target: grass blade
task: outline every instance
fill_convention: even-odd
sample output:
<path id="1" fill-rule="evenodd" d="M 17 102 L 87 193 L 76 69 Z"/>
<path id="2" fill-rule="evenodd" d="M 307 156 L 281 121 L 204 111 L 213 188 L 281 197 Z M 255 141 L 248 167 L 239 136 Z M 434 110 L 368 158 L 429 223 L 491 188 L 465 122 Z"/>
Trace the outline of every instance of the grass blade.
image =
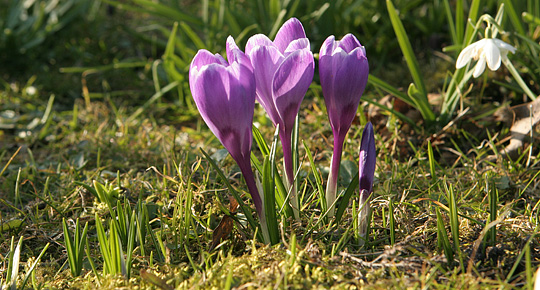
<path id="1" fill-rule="evenodd" d="M 423 102 L 427 102 L 426 89 L 424 84 L 423 79 L 420 74 L 419 66 L 411 46 L 409 39 L 401 21 L 397 12 L 391 0 L 386 0 L 387 8 L 394 31 L 407 64 L 412 76 L 414 82 L 420 93 L 425 99 L 421 100 Z"/>

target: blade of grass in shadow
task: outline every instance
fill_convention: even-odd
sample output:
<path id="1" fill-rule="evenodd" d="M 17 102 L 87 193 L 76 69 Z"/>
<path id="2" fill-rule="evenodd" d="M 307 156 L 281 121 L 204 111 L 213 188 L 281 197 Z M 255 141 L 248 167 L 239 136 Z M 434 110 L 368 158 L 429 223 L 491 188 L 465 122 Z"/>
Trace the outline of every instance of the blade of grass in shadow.
<path id="1" fill-rule="evenodd" d="M 445 255 L 448 264 L 452 263 L 454 259 L 454 252 L 451 246 L 445 226 L 445 223 L 440 212 L 438 206 L 434 209 L 436 210 L 437 222 L 437 243 L 438 247 L 440 250 L 442 249 Z"/>
<path id="2" fill-rule="evenodd" d="M 435 162 L 436 162 L 434 157 L 432 145 L 430 140 L 428 140 L 428 145 L 427 150 L 428 148 L 428 156 L 430 172 L 432 182 L 435 182 L 437 178 L 436 179 Z"/>
<path id="3" fill-rule="evenodd" d="M 393 114 L 403 121 L 406 122 L 413 127 L 416 131 L 420 131 L 420 127 L 411 119 L 405 115 L 376 101 L 374 100 L 369 99 L 365 98 L 364 100 L 369 103 Z"/>
<path id="4" fill-rule="evenodd" d="M 274 179 L 275 156 L 278 139 L 277 140 L 278 135 L 276 131 L 270 153 L 265 159 L 263 163 L 263 170 L 262 174 L 263 178 L 264 206 L 266 222 L 267 224 L 270 237 L 270 244 L 277 244 L 279 240 L 278 220 L 276 217 L 276 207 Z"/>
<path id="5" fill-rule="evenodd" d="M 158 100 L 166 93 L 177 87 L 179 84 L 178 80 L 170 83 L 157 92 L 141 106 L 137 108 L 137 110 L 131 115 L 127 118 L 126 123 L 128 124 L 132 122 L 141 114 L 152 104 Z"/>
<path id="6" fill-rule="evenodd" d="M 47 243 L 43 249 L 28 270 L 19 289 L 25 289 L 25 286 L 28 280 L 34 271 L 36 267 L 40 261 L 45 252 L 48 248 L 50 244 L 51 243 Z"/>
<path id="7" fill-rule="evenodd" d="M 505 6 L 506 13 L 509 17 L 514 27 L 517 31 L 519 33 L 523 35 L 527 34 L 526 33 L 524 28 L 521 22 L 521 20 L 516 11 L 512 2 L 514 1 L 504 0 L 503 1 L 503 2 Z"/>
<path id="8" fill-rule="evenodd" d="M 522 250 L 516 259 L 514 264 L 512 268 L 507 275 L 505 282 L 508 283 L 514 279 L 514 273 L 521 264 L 521 262 L 526 252 L 526 248 L 530 246 L 530 243 L 534 240 L 537 234 L 537 230 L 535 230 L 535 232 L 530 236 Z"/>
<path id="9" fill-rule="evenodd" d="M 456 3 L 456 29 L 455 27 L 456 32 L 456 36 L 459 41 L 460 44 L 462 40 L 464 35 L 464 28 L 466 24 L 466 22 L 464 19 L 464 9 L 463 4 L 464 0 L 457 0 Z"/>
<path id="10" fill-rule="evenodd" d="M 456 198 L 453 187 L 452 185 L 448 185 L 448 182 L 444 181 L 443 183 L 445 192 L 447 193 L 447 199 L 449 211 L 450 223 L 451 232 L 452 238 L 454 245 L 454 253 L 458 255 L 459 260 L 461 269 L 464 269 L 463 256 L 460 249 L 459 218 L 457 207 Z"/>
<path id="11" fill-rule="evenodd" d="M 200 148 L 201 151 L 205 157 L 206 160 L 208 161 L 218 174 L 240 206 L 241 211 L 246 217 L 248 222 L 254 231 L 258 227 L 249 208 L 243 201 L 241 197 L 238 192 L 234 189 L 227 179 L 222 171 L 212 158 L 208 154 L 204 149 Z M 262 241 L 262 232 L 260 237 Z"/>
<path id="12" fill-rule="evenodd" d="M 383 90 L 384 91 L 391 94 L 400 99 L 406 103 L 412 106 L 416 106 L 413 100 L 406 94 L 400 91 L 386 82 L 381 79 L 374 76 L 374 75 L 370 74 L 368 78 L 368 83 Z"/>
<path id="13" fill-rule="evenodd" d="M 202 26 L 203 24 L 202 20 L 197 17 L 190 15 L 172 7 L 154 2 L 149 0 L 131 0 L 136 4 L 141 6 L 130 5 L 120 1 L 110 0 L 101 0 L 108 4 L 119 8 L 120 9 L 131 11 L 143 14 L 151 14 L 179 21 L 185 21 L 197 26 Z"/>
<path id="14" fill-rule="evenodd" d="M 390 240 L 390 244 L 392 247 L 395 243 L 395 225 L 394 208 L 392 199 L 390 197 L 388 206 L 389 216 L 389 220 Z"/>
<path id="15" fill-rule="evenodd" d="M 88 222 L 85 225 L 81 236 L 80 227 L 79 219 L 76 220 L 76 224 L 75 231 L 73 235 L 73 240 L 71 237 L 71 233 L 68 228 L 66 222 L 64 217 L 62 221 L 64 236 L 65 245 L 67 252 L 70 269 L 73 277 L 76 277 L 80 275 L 82 270 L 82 264 L 87 232 L 88 230 Z"/>
<path id="16" fill-rule="evenodd" d="M 470 7 L 468 17 L 467 23 L 476 23 L 480 9 L 481 0 L 473 0 Z M 476 30 L 474 26 L 472 25 L 466 25 L 465 34 L 462 42 L 463 46 L 461 47 L 464 47 L 470 44 L 472 37 Z"/>
<path id="17" fill-rule="evenodd" d="M 340 199 L 339 204 L 336 211 L 334 220 L 333 224 L 339 224 L 344 213 L 349 204 L 349 201 L 354 193 L 358 187 L 359 183 L 359 174 L 360 173 L 356 172 L 344 193 Z"/>
<path id="18" fill-rule="evenodd" d="M 326 204 L 326 200 L 325 193 L 322 183 L 322 179 L 318 170 L 315 164 L 313 157 L 309 148 L 305 143 L 303 140 L 304 149 L 305 147 L 306 154 L 310 163 L 311 171 L 314 176 L 316 184 L 316 189 L 318 194 L 319 200 L 319 204 L 321 205 L 321 209 L 325 216 L 328 208 Z"/>
<path id="19" fill-rule="evenodd" d="M 423 79 L 420 73 L 419 67 L 407 34 L 391 0 L 386 0 L 387 8 L 394 31 L 412 77 L 416 90 L 419 93 L 413 95 L 409 94 L 416 107 L 420 112 L 426 122 L 431 123 L 435 121 L 435 116 L 432 110 L 431 110 L 429 102 L 427 98 L 427 93 Z"/>
<path id="20" fill-rule="evenodd" d="M 460 44 L 460 39 L 457 37 L 456 28 L 453 17 L 451 8 L 448 0 L 443 0 L 443 2 L 445 10 L 451 37 L 452 39 L 452 43 L 455 45 Z"/>
<path id="21" fill-rule="evenodd" d="M 287 201 L 288 192 L 287 191 L 282 180 L 276 165 L 274 161 L 273 166 L 274 184 L 276 188 L 275 196 L 277 204 L 279 208 L 279 213 L 284 212 L 286 217 L 292 216 L 292 209 L 290 205 Z M 267 144 L 259 130 L 253 125 L 253 137 L 258 146 L 258 147 L 262 154 L 263 159 L 270 154 L 270 150 Z M 263 166 L 262 165 L 253 152 L 252 151 L 251 156 L 252 162 L 257 171 L 262 174 L 263 170 Z M 278 130 L 276 129 L 274 136 L 275 143 L 276 141 Z"/>

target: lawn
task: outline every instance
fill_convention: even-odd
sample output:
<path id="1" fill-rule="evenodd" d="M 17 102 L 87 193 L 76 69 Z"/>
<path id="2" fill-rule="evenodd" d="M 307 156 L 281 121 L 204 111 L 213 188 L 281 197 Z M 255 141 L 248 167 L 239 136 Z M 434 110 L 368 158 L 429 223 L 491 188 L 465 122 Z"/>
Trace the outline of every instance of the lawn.
<path id="1" fill-rule="evenodd" d="M 540 289 L 535 273 L 540 266 L 540 160 L 539 139 L 540 101 L 540 2 L 532 0 L 414 1 L 325 1 L 283 0 L 261 1 L 38 0 L 34 1 L 6 1 L 0 8 L 0 289 L 477 289 Z M 256 33 L 279 39 L 282 25 L 298 18 L 309 43 L 300 52 L 312 65 L 313 77 L 307 79 L 298 112 L 284 122 L 285 111 L 271 117 L 259 100 L 254 106 L 252 138 L 223 139 L 217 132 L 229 124 L 209 121 L 230 111 L 219 106 L 208 114 L 200 102 L 202 91 L 193 90 L 194 70 L 190 65 L 201 48 L 225 56 L 234 67 L 227 36 L 233 37 L 243 57 L 252 57 L 245 46 Z M 343 115 L 329 120 L 327 75 L 344 78 L 358 70 L 325 74 L 325 42 L 331 34 L 338 40 L 353 37 L 361 43 L 370 66 L 363 76 L 366 86 L 353 94 L 359 98 L 358 110 L 348 102 L 343 107 L 352 109 L 350 122 Z M 252 139 L 251 151 L 239 158 L 233 149 Z M 227 120 L 238 124 L 252 113 L 244 108 Z M 332 179 L 336 181 L 335 213 L 327 196 Z M 340 121 L 347 133 L 342 145 L 333 139 Z M 373 126 L 375 150 L 366 150 L 370 134 L 368 122 Z M 258 86 L 257 64 L 251 59 L 252 71 Z M 362 168 L 375 163 L 372 176 Z M 256 201 L 257 192 L 264 192 L 262 205 Z M 354 83 L 343 83 L 345 96 Z M 469 59 L 459 55 L 471 47 Z M 335 168 L 330 160 L 342 156 Z M 249 182 L 254 172 L 257 187 Z"/>

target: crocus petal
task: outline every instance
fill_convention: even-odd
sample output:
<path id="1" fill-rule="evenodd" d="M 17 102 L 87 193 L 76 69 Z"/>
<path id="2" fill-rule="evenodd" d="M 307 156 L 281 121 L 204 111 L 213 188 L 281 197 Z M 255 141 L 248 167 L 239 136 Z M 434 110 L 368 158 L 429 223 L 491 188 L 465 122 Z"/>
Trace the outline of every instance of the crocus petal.
<path id="1" fill-rule="evenodd" d="M 491 41 L 486 41 L 484 46 L 483 49 L 483 55 L 487 63 L 487 66 L 493 71 L 497 70 L 500 66 L 501 62 L 501 56 L 499 48 L 496 46 L 494 41 L 490 40 Z"/>
<path id="2" fill-rule="evenodd" d="M 192 70 L 193 69 L 198 70 L 203 66 L 208 65 L 214 63 L 222 65 L 227 65 L 227 63 L 223 57 L 221 55 L 217 54 L 213 54 L 206 50 L 202 49 L 197 52 L 190 65 L 190 74 Z"/>
<path id="3" fill-rule="evenodd" d="M 274 43 L 283 54 L 286 49 L 292 41 L 302 38 L 307 38 L 303 27 L 300 21 L 296 18 L 291 18 L 283 24 L 277 33 L 275 38 Z"/>
<path id="4" fill-rule="evenodd" d="M 266 111 L 274 124 L 279 123 L 280 118 L 274 103 L 272 92 L 272 80 L 276 71 L 284 58 L 275 46 L 256 46 L 250 51 L 249 56 L 253 66 L 256 83 L 257 99 Z"/>
<path id="5" fill-rule="evenodd" d="M 235 42 L 233 37 L 229 35 L 226 42 L 226 46 L 227 58 L 230 65 L 234 62 L 238 62 L 242 65 L 247 66 L 248 69 L 251 69 L 251 63 L 249 59 L 239 48 Z"/>
<path id="6" fill-rule="evenodd" d="M 286 56 L 293 52 L 297 50 L 304 49 L 310 49 L 310 44 L 308 39 L 306 38 L 300 38 L 302 39 L 297 39 L 291 42 L 285 50 L 284 53 L 285 57 Z"/>
<path id="7" fill-rule="evenodd" d="M 299 50 L 291 54 L 284 60 L 276 71 L 272 82 L 273 96 L 277 110 L 283 122 L 286 130 L 292 128 L 301 103 L 313 79 L 314 71 L 314 60 L 311 51 L 306 49 Z"/>
<path id="8" fill-rule="evenodd" d="M 345 52 L 349 53 L 353 50 L 358 47 L 362 47 L 362 46 L 355 36 L 349 33 L 350 34 L 345 35 L 339 42 L 338 46 L 342 48 Z"/>
<path id="9" fill-rule="evenodd" d="M 247 87 L 253 85 L 252 80 L 253 82 L 253 77 L 244 77 L 240 75 L 247 74 L 251 75 L 253 72 L 253 70 L 250 59 L 239 49 L 234 40 L 230 35 L 227 39 L 226 46 L 227 58 L 230 64 L 229 68 L 234 75 L 235 73 L 237 81 L 242 84 L 242 87 Z M 247 70 L 251 73 L 245 72 L 240 72 L 239 69 L 243 70 Z M 238 66 L 233 64 L 237 63 Z"/>
<path id="10" fill-rule="evenodd" d="M 265 35 L 261 34 L 256 34 L 249 38 L 246 45 L 245 52 L 246 55 L 250 55 L 252 50 L 256 47 L 259 46 L 275 46 L 273 42 Z"/>
<path id="11" fill-rule="evenodd" d="M 333 51 L 336 44 L 335 37 L 332 35 L 328 37 L 327 38 L 323 43 L 320 50 L 319 54 L 319 58 L 322 58 L 323 56 L 330 55 L 328 56 L 332 55 Z"/>
<path id="12" fill-rule="evenodd" d="M 365 127 L 362 136 L 360 148 L 359 165 L 359 185 L 360 191 L 366 190 L 368 194 L 371 193 L 372 189 L 375 168 L 376 162 L 376 152 L 373 127 L 369 121 Z"/>
<path id="13" fill-rule="evenodd" d="M 217 64 L 212 64 L 205 66 L 196 74 L 190 75 L 190 85 L 193 96 L 198 109 L 202 117 L 208 126 L 221 142 L 235 160 L 239 160 L 248 157 L 251 146 L 251 135 L 246 135 L 246 130 L 251 131 L 251 126 L 253 117 L 254 103 L 254 86 L 255 82 L 252 73 L 244 67 L 234 62 L 233 66 L 227 67 Z M 248 82 L 248 86 L 244 85 Z"/>
<path id="14" fill-rule="evenodd" d="M 474 69 L 473 76 L 474 77 L 476 78 L 480 76 L 484 71 L 486 66 L 486 62 L 485 58 L 481 57 L 482 58 L 479 58 L 477 63 Z"/>
<path id="15" fill-rule="evenodd" d="M 329 117 L 330 122 L 335 134 L 346 134 L 355 116 L 361 96 L 367 83 L 367 79 L 369 72 L 369 67 L 367 59 L 362 48 L 358 47 L 349 54 L 346 54 L 339 46 L 335 51 L 340 51 L 331 56 L 326 56 L 320 57 L 319 68 L 321 83 Z"/>

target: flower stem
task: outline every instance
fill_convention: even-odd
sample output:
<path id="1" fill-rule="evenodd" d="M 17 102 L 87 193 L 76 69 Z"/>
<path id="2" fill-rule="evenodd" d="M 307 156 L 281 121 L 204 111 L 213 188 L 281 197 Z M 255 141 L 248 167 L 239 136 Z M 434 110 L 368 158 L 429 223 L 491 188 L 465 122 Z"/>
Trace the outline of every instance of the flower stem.
<path id="1" fill-rule="evenodd" d="M 259 192 L 258 188 L 256 184 L 254 176 L 249 159 L 244 160 L 237 160 L 237 164 L 238 164 L 246 182 L 247 187 L 255 205 L 256 210 L 259 218 L 263 236 L 264 241 L 267 245 L 271 243 L 268 227 L 265 214 L 264 205 L 262 196 Z"/>
<path id="2" fill-rule="evenodd" d="M 502 60 L 503 62 L 510 72 L 519 85 L 521 87 L 531 100 L 535 100 L 537 96 L 531 91 L 519 74 L 519 73 L 507 57 L 503 57 Z"/>
<path id="3" fill-rule="evenodd" d="M 359 206 L 358 217 L 358 224 L 359 242 L 360 246 L 364 244 L 367 237 L 367 233 L 368 227 L 370 220 L 369 221 L 370 209 L 370 193 L 366 190 L 362 190 L 360 194 Z"/>
<path id="4" fill-rule="evenodd" d="M 287 190 L 291 193 L 289 194 L 290 198 L 291 204 L 293 210 L 293 214 L 296 220 L 300 221 L 299 212 L 299 205 L 294 178 L 295 177 L 293 165 L 292 151 L 291 134 L 290 130 L 280 130 L 280 134 L 279 134 L 282 145 L 284 166 L 286 182 Z"/>
<path id="5" fill-rule="evenodd" d="M 337 191 L 337 181 L 339 176 L 339 172 L 343 147 L 344 137 L 338 136 L 341 134 L 334 134 L 334 146 L 329 176 L 328 177 L 326 192 L 326 205 L 328 209 L 328 214 L 327 216 L 330 220 L 334 215 L 335 207 L 334 203 L 336 199 Z"/>

